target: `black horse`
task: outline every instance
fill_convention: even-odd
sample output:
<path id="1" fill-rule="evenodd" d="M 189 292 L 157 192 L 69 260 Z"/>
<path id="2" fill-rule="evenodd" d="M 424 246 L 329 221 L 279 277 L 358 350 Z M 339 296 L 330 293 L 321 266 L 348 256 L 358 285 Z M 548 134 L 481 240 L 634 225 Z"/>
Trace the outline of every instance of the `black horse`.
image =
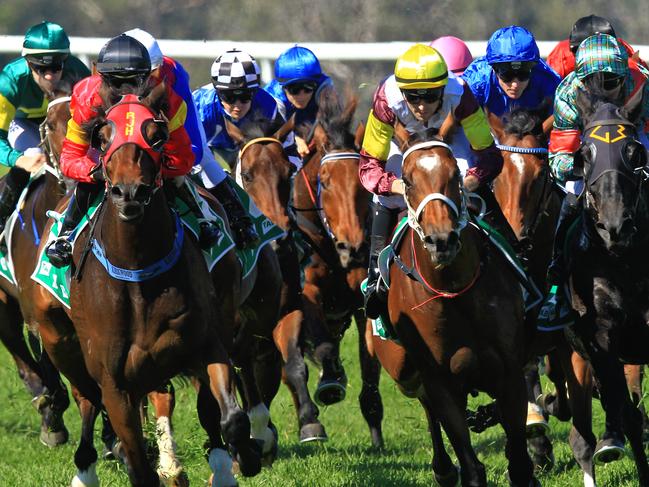
<path id="1" fill-rule="evenodd" d="M 641 414 L 631 401 L 624 376 L 623 363 L 649 364 L 649 261 L 646 254 L 649 241 L 649 171 L 646 148 L 639 142 L 636 128 L 642 108 L 642 88 L 621 108 L 597 96 L 581 92 L 577 95 L 577 106 L 583 121 L 583 143 L 575 158 L 575 172 L 584 178 L 585 188 L 581 196 L 583 207 L 571 247 L 570 287 L 573 305 L 579 316 L 574 326 L 567 333 L 573 347 L 591 363 L 606 416 L 606 430 L 597 445 L 592 432 L 581 431 L 587 449 L 594 449 L 595 461 L 604 462 L 618 459 L 623 453 L 625 435 L 629 439 L 639 476 L 639 485 L 649 486 L 649 469 L 641 438 Z"/>

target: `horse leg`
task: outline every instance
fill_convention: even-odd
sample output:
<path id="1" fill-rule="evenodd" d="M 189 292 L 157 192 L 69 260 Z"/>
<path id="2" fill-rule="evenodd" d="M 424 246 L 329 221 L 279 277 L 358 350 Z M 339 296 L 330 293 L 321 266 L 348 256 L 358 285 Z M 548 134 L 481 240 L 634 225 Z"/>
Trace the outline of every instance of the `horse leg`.
<path id="1" fill-rule="evenodd" d="M 313 359 L 321 369 L 319 380 L 313 396 L 316 403 L 320 405 L 330 405 L 340 402 L 345 398 L 346 392 L 347 378 L 339 356 L 339 345 L 328 327 L 323 311 L 323 306 L 320 289 L 316 286 L 307 282 L 304 286 L 303 293 L 305 324 L 306 331 L 309 341 L 313 343 Z"/>
<path id="2" fill-rule="evenodd" d="M 511 486 L 528 487 L 534 483 L 533 466 L 526 449 L 525 421 L 526 415 L 526 390 L 523 376 L 516 373 L 515 367 L 507 367 L 507 374 L 504 378 L 503 387 L 497 401 L 501 411 L 501 423 L 506 433 L 506 448 L 505 453 L 508 460 L 508 471 Z"/>
<path id="3" fill-rule="evenodd" d="M 274 341 L 282 356 L 284 362 L 283 379 L 290 391 L 297 411 L 301 442 L 318 441 L 325 441 L 327 437 L 324 427 L 318 420 L 319 411 L 311 399 L 307 386 L 308 380 L 308 371 L 299 344 L 300 333 L 303 315 L 301 310 L 295 310 L 282 317 L 273 332 Z"/>
<path id="4" fill-rule="evenodd" d="M 624 368 L 627 385 L 631 394 L 633 404 L 640 410 L 642 417 L 643 441 L 649 441 L 649 420 L 644 405 L 643 399 L 642 384 L 644 373 L 644 366 L 636 365 L 625 365 Z"/>
<path id="5" fill-rule="evenodd" d="M 97 408 L 74 387 L 72 387 L 72 394 L 79 409 L 81 420 L 81 430 L 80 441 L 74 456 L 74 463 L 77 468 L 77 472 L 71 483 L 71 487 L 99 487 L 99 480 L 96 473 L 97 453 L 94 447 L 94 426 L 97 415 Z"/>
<path id="6" fill-rule="evenodd" d="M 205 431 L 222 432 L 223 438 L 230 449 L 233 458 L 238 462 L 241 473 L 245 476 L 255 476 L 261 471 L 261 449 L 256 440 L 251 438 L 251 430 L 249 417 L 237 404 L 232 371 L 227 361 L 225 351 L 217 351 L 216 360 L 210 363 L 207 368 L 207 373 L 209 377 L 209 386 L 214 399 L 218 402 L 218 406 L 204 398 L 199 407 L 199 413 L 208 415 L 220 410 L 220 422 L 218 431 L 212 423 L 205 423 L 210 429 Z"/>
<path id="7" fill-rule="evenodd" d="M 443 380 L 430 379 L 423 382 L 426 394 L 429 399 L 433 416 L 438 418 L 445 430 L 458 459 L 461 468 L 460 473 L 463 487 L 478 487 L 487 485 L 486 476 L 484 465 L 480 462 L 471 445 L 469 430 L 466 424 L 466 397 L 453 393 Z M 524 415 L 521 423 L 524 425 Z"/>
<path id="8" fill-rule="evenodd" d="M 568 421 L 571 416 L 567 395 L 566 384 L 566 379 L 557 351 L 551 351 L 546 358 L 546 374 L 555 386 L 555 393 L 552 395 L 543 396 L 543 407 L 551 414 L 561 421 Z"/>
<path id="9" fill-rule="evenodd" d="M 572 416 L 572 426 L 569 437 L 569 442 L 574 456 L 583 472 L 584 487 L 594 487 L 596 483 L 593 455 L 596 442 L 592 429 L 592 372 L 588 363 L 578 354 L 571 349 L 565 341 L 557 350 L 562 368 L 564 372 L 568 390 L 568 401 Z"/>
<path id="10" fill-rule="evenodd" d="M 371 346 L 371 324 L 365 317 L 364 313 L 357 311 L 354 316 L 358 332 L 359 341 L 358 345 L 359 361 L 361 369 L 361 373 L 362 387 L 358 398 L 363 416 L 369 426 L 372 444 L 374 448 L 382 448 L 384 443 L 382 433 L 383 405 L 379 390 L 380 371 L 381 371 L 380 365 L 376 357 L 370 354 L 369 350 Z"/>
<path id="11" fill-rule="evenodd" d="M 60 379 L 58 372 L 51 363 L 46 353 L 42 353 L 38 364 L 31 354 L 23 334 L 23 317 L 16 302 L 10 301 L 6 294 L 0 291 L 0 339 L 11 355 L 16 365 L 19 375 L 32 397 L 32 404 L 41 416 L 41 425 L 40 440 L 45 446 L 53 447 L 66 443 L 69 435 L 63 420 L 63 414 L 69 405 L 69 401 L 67 389 Z M 40 348 L 40 344 L 36 339 L 34 345 Z M 30 342 L 32 336 L 30 332 Z"/>
<path id="12" fill-rule="evenodd" d="M 528 414 L 526 427 L 528 439 L 528 448 L 532 456 L 532 460 L 536 470 L 550 470 L 554 464 L 554 457 L 552 444 L 547 435 L 549 428 L 543 411 L 537 403 L 538 398 L 542 396 L 537 361 L 535 360 L 527 365 L 524 370 L 524 377 L 526 385 L 528 406 Z M 529 420 L 535 420 L 533 423 Z"/>
<path id="13" fill-rule="evenodd" d="M 459 479 L 459 473 L 458 469 L 453 463 L 445 448 L 442 436 L 440 424 L 433 414 L 431 406 L 424 393 L 418 398 L 425 412 L 432 441 L 433 447 L 433 451 L 432 466 L 436 482 L 442 487 L 455 487 Z"/>
<path id="14" fill-rule="evenodd" d="M 124 391 L 118 389 L 115 384 L 104 381 L 101 385 L 102 391 L 102 399 L 113 427 L 120 441 L 122 451 L 126 459 L 126 465 L 129 478 L 133 486 L 150 487 L 159 485 L 160 480 L 157 474 L 148 461 L 143 434 L 139 407 L 140 401 L 131 397 Z"/>
<path id="15" fill-rule="evenodd" d="M 175 393 L 174 388 L 170 381 L 148 394 L 148 398 L 154 409 L 156 420 L 156 439 L 159 455 L 159 462 L 157 472 L 159 476 L 167 486 L 174 487 L 185 487 L 189 485 L 189 481 L 187 475 L 177 457 L 176 450 L 176 444 L 173 437 L 173 429 L 171 420 L 175 404 Z"/>

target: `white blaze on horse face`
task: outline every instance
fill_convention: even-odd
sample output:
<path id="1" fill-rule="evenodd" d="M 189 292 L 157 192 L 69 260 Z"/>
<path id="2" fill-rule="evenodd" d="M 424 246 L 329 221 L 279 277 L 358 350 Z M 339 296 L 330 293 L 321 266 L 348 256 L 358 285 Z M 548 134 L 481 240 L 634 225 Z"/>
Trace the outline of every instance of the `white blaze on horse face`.
<path id="1" fill-rule="evenodd" d="M 525 166 L 525 162 L 524 158 L 521 154 L 517 153 L 513 153 L 510 157 L 511 162 L 512 162 L 518 171 L 521 176 L 524 174 Z"/>
<path id="2" fill-rule="evenodd" d="M 417 160 L 417 166 L 426 171 L 432 172 L 441 165 L 441 158 L 436 154 L 426 156 L 422 157 Z"/>

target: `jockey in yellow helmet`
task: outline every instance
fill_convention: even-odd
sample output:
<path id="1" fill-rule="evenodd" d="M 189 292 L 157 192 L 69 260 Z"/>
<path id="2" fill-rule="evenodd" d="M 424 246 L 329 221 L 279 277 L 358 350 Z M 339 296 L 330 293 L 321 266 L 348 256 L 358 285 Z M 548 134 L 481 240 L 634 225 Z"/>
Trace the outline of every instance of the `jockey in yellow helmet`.
<path id="1" fill-rule="evenodd" d="M 448 71 L 446 63 L 438 51 L 428 45 L 416 44 L 407 50 L 396 62 L 394 74 L 380 83 L 374 95 L 372 108 L 369 114 L 361 154 L 359 173 L 361 182 L 366 189 L 374 194 L 375 205 L 371 239 L 370 264 L 366 297 L 366 310 L 369 316 L 375 318 L 382 312 L 385 296 L 376 292 L 378 277 L 377 261 L 379 253 L 385 245 L 390 231 L 393 227 L 398 212 L 405 207 L 403 182 L 400 178 L 402 158 L 399 150 L 393 139 L 395 122 L 399 121 L 410 134 L 433 128 L 440 128 L 449 114 L 462 125 L 455 135 L 451 147 L 461 169 L 465 171 L 464 185 L 470 191 L 475 191 L 481 195 L 487 204 L 488 212 L 487 219 L 511 241 L 515 241 L 515 236 L 506 221 L 488 185 L 500 173 L 503 162 L 501 154 L 496 147 L 484 113 L 466 83 Z"/>

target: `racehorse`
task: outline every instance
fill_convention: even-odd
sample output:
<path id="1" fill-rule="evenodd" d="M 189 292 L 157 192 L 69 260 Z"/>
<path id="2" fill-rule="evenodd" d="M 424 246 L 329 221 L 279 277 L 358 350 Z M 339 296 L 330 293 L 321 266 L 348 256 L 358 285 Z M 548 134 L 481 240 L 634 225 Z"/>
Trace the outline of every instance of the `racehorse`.
<path id="1" fill-rule="evenodd" d="M 58 157 L 69 117 L 68 107 L 72 85 L 66 78 L 50 93 L 46 96 L 48 103 L 46 116 L 41 126 L 41 142 L 49 161 L 44 167 L 42 176 L 31 183 L 29 191 L 23 202 L 19 215 L 12 229 L 7 229 L 7 249 L 13 263 L 15 282 L 0 278 L 0 338 L 11 354 L 19 370 L 19 374 L 33 397 L 32 404 L 42 416 L 40 436 L 40 441 L 48 446 L 56 446 L 65 443 L 69 437 L 63 421 L 63 413 L 69 405 L 67 390 L 46 353 L 41 352 L 38 362 L 32 357 L 23 334 L 23 323 L 32 323 L 33 307 L 31 296 L 35 284 L 30 278 L 36 260 L 37 250 L 47 218 L 46 210 L 54 207 L 65 193 L 66 186 L 58 169 Z M 30 330 L 29 338 L 33 349 L 40 350 L 40 345 L 32 333 L 38 330 Z"/>
<path id="2" fill-rule="evenodd" d="M 367 320 L 363 312 L 360 285 L 367 275 L 368 255 L 367 231 L 369 227 L 371 196 L 362 186 L 358 177 L 359 150 L 364 131 L 361 125 L 355 135 L 349 130 L 358 100 L 350 96 L 345 106 L 334 96 L 320 97 L 318 117 L 314 126 L 305 128 L 310 136 L 303 137 L 313 149 L 305 159 L 303 167 L 295 177 L 292 209 L 295 213 L 298 225 L 313 250 L 310 263 L 305 270 L 305 284 L 303 293 L 306 299 L 305 305 L 310 306 L 313 314 L 324 313 L 328 333 L 321 337 L 309 335 L 314 360 L 323 367 L 315 397 L 323 404 L 332 404 L 344 398 L 346 377 L 339 358 L 339 343 L 353 316 L 358 330 L 362 385 L 359 397 L 362 413 L 369 426 L 373 446 L 378 447 L 383 445 L 381 426 L 383 408 L 378 388 L 380 365 L 369 353 L 366 334 Z"/>
<path id="3" fill-rule="evenodd" d="M 255 475 L 261 468 L 259 446 L 250 437 L 249 417 L 237 405 L 226 347 L 234 319 L 216 305 L 216 294 L 196 240 L 184 232 L 178 216 L 170 210 L 161 187 L 161 150 L 168 137 L 166 123 L 155 115 L 166 102 L 163 83 L 141 101 L 133 94 L 112 107 L 104 96 L 104 111 L 87 127 L 102 155 L 100 168 L 106 181 L 107 192 L 92 222 L 78 236 L 73 255 L 75 275 L 70 284 L 70 310 L 65 309 L 46 289 L 37 287 L 34 294 L 35 312 L 45 347 L 57 367 L 96 409 L 103 403 L 121 443 L 131 483 L 140 486 L 159 485 L 159 477 L 146 459 L 139 412 L 140 399 L 180 372 L 194 374 L 199 382 L 197 409 L 200 421 L 209 436 L 209 462 L 214 474 L 232 480 L 226 444 L 244 475 Z M 74 455 L 80 478 L 95 466 L 96 455 L 92 442 L 93 411 L 83 411 L 82 440 Z M 234 251 L 229 251 L 216 265 L 221 275 L 237 284 L 239 268 Z"/>
<path id="4" fill-rule="evenodd" d="M 511 484 L 518 486 L 539 485 L 533 475 L 533 467 L 526 450 L 525 433 L 526 395 L 522 369 L 525 362 L 524 349 L 526 331 L 523 324 L 523 301 L 519 285 L 504 256 L 487 242 L 482 232 L 470 222 L 467 207 L 468 197 L 463 187 L 460 171 L 448 145 L 435 139 L 419 142 L 417 135 L 412 139 L 399 123 L 394 131 L 403 153 L 403 175 L 409 227 L 396 254 L 399 264 L 391 268 L 387 312 L 402 345 L 374 337 L 373 344 L 382 365 L 408 396 L 418 397 L 427 414 L 434 448 L 433 467 L 436 480 L 444 486 L 456 485 L 458 474 L 444 448 L 437 419 L 445 430 L 459 460 L 462 485 L 487 485 L 485 471 L 472 448 L 465 413 L 468 392 L 474 389 L 486 391 L 496 399 L 503 413 L 501 420 L 507 439 L 505 451 L 509 463 L 508 472 Z"/>
<path id="5" fill-rule="evenodd" d="M 649 236 L 649 200 L 647 159 L 646 150 L 637 139 L 636 124 L 642 111 L 643 90 L 639 90 L 623 108 L 591 94 L 580 92 L 575 100 L 583 122 L 583 142 L 575 158 L 575 173 L 584 177 L 583 208 L 571 249 L 570 285 L 573 308 L 579 313 L 575 325 L 568 330 L 568 336 L 574 348 L 589 361 L 598 385 L 600 399 L 606 415 L 606 431 L 596 446 L 592 432 L 581 433 L 600 462 L 616 460 L 623 454 L 624 436 L 629 440 L 638 472 L 639 485 L 649 486 L 649 470 L 641 436 L 642 419 L 639 410 L 633 405 L 625 382 L 623 362 L 641 365 L 649 362 L 647 317 L 649 312 L 649 265 L 644 255 Z"/>
<path id="6" fill-rule="evenodd" d="M 318 419 L 319 411 L 310 396 L 307 385 L 308 372 L 303 355 L 303 324 L 305 320 L 300 273 L 300 259 L 295 243 L 288 209 L 293 168 L 282 146 L 286 138 L 293 129 L 293 118 L 278 128 L 266 120 L 255 117 L 240 128 L 226 120 L 226 131 L 240 149 L 236 170 L 237 177 L 260 211 L 271 221 L 286 232 L 287 236 L 276 241 L 276 251 L 280 261 L 283 284 L 281 295 L 280 318 L 273 333 L 274 342 L 280 352 L 283 362 L 283 380 L 291 392 L 298 417 L 300 442 L 327 440 L 325 429 Z"/>

